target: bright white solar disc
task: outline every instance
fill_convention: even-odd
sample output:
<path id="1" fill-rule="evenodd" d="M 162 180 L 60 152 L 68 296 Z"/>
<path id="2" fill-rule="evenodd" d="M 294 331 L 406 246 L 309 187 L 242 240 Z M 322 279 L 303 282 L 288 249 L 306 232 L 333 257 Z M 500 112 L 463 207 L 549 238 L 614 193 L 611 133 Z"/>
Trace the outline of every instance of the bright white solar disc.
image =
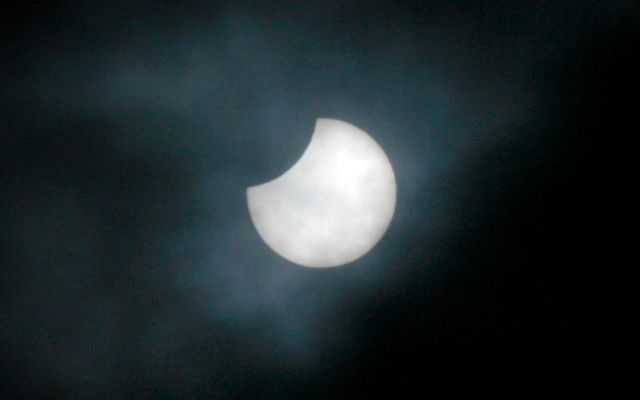
<path id="1" fill-rule="evenodd" d="M 269 247 L 289 261 L 306 267 L 330 267 L 339 266 L 358 259 L 374 247 L 384 234 L 390 223 L 395 210 L 396 196 L 396 183 L 392 167 L 384 151 L 367 133 L 348 123 L 331 119 L 318 119 L 311 141 L 303 155 L 287 172 L 270 182 L 247 188 L 247 199 L 251 218 L 259 234 Z"/>

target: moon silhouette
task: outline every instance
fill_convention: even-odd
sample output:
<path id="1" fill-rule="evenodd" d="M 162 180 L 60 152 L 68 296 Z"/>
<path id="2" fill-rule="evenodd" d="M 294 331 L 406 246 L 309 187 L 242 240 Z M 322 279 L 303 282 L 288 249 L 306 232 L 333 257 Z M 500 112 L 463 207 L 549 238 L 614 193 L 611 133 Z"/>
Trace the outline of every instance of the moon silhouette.
<path id="1" fill-rule="evenodd" d="M 309 145 L 299 160 L 286 172 L 270 182 L 247 188 L 247 202 L 252 221 L 258 233 L 270 248 L 287 260 L 306 267 L 333 267 L 343 265 L 360 258 L 374 247 L 386 232 L 394 213 L 396 201 L 396 183 L 392 166 L 382 148 L 364 131 L 348 123 L 333 119 L 317 119 L 315 129 Z"/>

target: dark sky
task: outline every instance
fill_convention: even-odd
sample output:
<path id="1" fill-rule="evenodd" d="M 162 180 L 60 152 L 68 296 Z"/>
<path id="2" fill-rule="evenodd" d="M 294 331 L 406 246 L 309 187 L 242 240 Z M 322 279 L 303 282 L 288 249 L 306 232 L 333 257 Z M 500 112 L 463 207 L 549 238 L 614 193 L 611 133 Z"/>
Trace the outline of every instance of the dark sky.
<path id="1" fill-rule="evenodd" d="M 639 7 L 635 1 L 450 1 L 415 3 L 342 1 L 268 2 L 106 2 L 100 6 L 80 1 L 4 8 L 0 22 L 0 398 L 144 399 L 148 398 L 321 399 L 359 398 L 393 389 L 397 398 L 421 398 L 438 386 L 515 385 L 520 388 L 603 383 L 618 387 L 634 377 L 631 328 L 636 316 L 631 298 L 637 285 L 629 273 L 637 256 L 631 249 L 631 226 L 632 134 L 637 134 Z M 319 117 L 342 119 L 368 132 L 384 148 L 395 169 L 398 186 L 397 212 L 385 237 L 371 252 L 346 267 L 320 270 L 298 267 L 277 256 L 262 242 L 249 219 L 244 188 L 270 180 L 287 170 L 303 153 Z"/>

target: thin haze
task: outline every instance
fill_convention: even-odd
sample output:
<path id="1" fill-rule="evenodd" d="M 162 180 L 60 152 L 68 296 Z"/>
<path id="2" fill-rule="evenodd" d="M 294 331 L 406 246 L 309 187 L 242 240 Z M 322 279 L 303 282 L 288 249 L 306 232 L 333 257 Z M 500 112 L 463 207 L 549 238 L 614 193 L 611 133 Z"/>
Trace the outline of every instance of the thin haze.
<path id="1" fill-rule="evenodd" d="M 543 94 L 529 84 L 533 78 L 580 41 L 579 28 L 592 21 L 559 4 L 543 11 L 532 6 L 508 13 L 494 6 L 446 7 L 359 6 L 353 1 L 334 7 L 319 1 L 286 7 L 230 5 L 171 11 L 117 4 L 105 9 L 79 3 L 65 10 L 60 26 L 38 28 L 14 48 L 13 64 L 3 66 L 1 113 L 11 134 L 0 139 L 12 184 L 1 200 L 0 221 L 8 229 L 7 258 L 15 266 L 3 293 L 2 314 L 10 317 L 12 325 L 0 328 L 0 339 L 9 346 L 25 380 L 42 382 L 75 398 L 94 398 L 108 391 L 126 399 L 138 382 L 149 382 L 160 393 L 179 395 L 184 387 L 206 387 L 209 394 L 224 395 L 229 387 L 247 388 L 258 378 L 323 371 L 323 362 L 348 355 L 353 345 L 354 313 L 359 304 L 369 302 L 410 278 L 414 269 L 397 261 L 414 250 L 407 245 L 417 234 L 425 251 L 434 239 L 456 229 L 453 207 L 460 207 L 442 185 L 477 152 L 503 142 L 531 140 L 521 127 L 544 118 Z M 395 169 L 398 191 L 396 213 L 387 234 L 373 251 L 347 267 L 330 271 L 306 270 L 282 260 L 263 243 L 251 223 L 245 201 L 245 188 L 277 178 L 300 157 L 312 135 L 315 119 L 324 117 L 344 120 L 365 130 L 383 147 Z M 120 379 L 131 368 L 136 378 Z"/>

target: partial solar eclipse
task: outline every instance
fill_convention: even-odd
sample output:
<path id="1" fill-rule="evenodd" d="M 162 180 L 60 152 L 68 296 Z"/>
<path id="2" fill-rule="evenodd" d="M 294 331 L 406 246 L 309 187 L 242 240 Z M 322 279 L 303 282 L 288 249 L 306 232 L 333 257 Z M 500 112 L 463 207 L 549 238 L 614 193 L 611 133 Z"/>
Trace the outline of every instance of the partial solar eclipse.
<path id="1" fill-rule="evenodd" d="M 343 265 L 361 257 L 375 246 L 387 230 L 395 210 L 396 196 L 396 184 L 393 169 L 384 151 L 368 134 L 353 125 L 335 119 L 318 119 L 310 143 L 300 159 L 284 174 L 270 182 L 247 188 L 247 202 L 252 221 L 261 237 L 271 249 L 287 260 L 306 267 L 333 267 Z"/>

